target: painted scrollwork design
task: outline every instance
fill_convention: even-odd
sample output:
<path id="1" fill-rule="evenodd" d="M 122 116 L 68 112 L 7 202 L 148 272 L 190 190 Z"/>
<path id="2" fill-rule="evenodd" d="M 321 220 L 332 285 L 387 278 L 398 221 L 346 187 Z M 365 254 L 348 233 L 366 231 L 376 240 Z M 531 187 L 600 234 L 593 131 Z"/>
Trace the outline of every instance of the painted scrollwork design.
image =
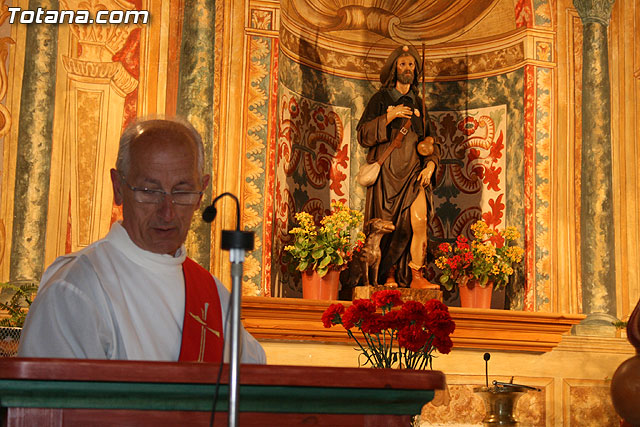
<path id="1" fill-rule="evenodd" d="M 335 191 L 335 181 L 340 182 L 346 180 L 346 175 L 338 170 L 337 166 L 347 167 L 348 153 L 346 145 L 341 147 L 344 129 L 342 121 L 334 111 L 326 111 L 322 106 L 311 110 L 308 101 L 304 100 L 299 104 L 293 97 L 282 103 L 282 108 L 287 108 L 288 118 L 282 118 L 278 144 L 279 152 L 278 161 L 288 176 L 294 174 L 302 160 L 305 177 L 308 184 L 317 189 L 326 188 L 328 181 Z"/>
<path id="2" fill-rule="evenodd" d="M 501 167 L 495 165 L 501 156 L 504 145 L 502 132 L 495 140 L 495 125 L 490 116 L 482 116 L 477 119 L 471 117 L 467 117 L 458 123 L 458 128 L 464 136 L 469 136 L 453 146 L 454 158 L 465 159 L 464 163 L 452 163 L 450 167 L 452 182 L 462 192 L 468 194 L 474 193 L 480 190 L 484 183 L 488 188 L 499 192 Z"/>
<path id="3" fill-rule="evenodd" d="M 274 236 L 274 241 L 289 242 L 293 237 L 288 233 L 289 225 L 294 220 L 293 215 L 295 212 L 295 202 L 289 189 L 282 189 L 279 181 L 276 186 L 275 201 L 275 216 L 274 214 L 276 236 Z"/>
<path id="4" fill-rule="evenodd" d="M 4 100 L 7 93 L 8 85 L 8 77 L 6 67 L 6 62 L 9 52 L 9 46 L 16 43 L 11 37 L 2 37 L 0 40 L 0 101 Z M 11 116 L 9 110 L 2 104 L 0 104 L 0 137 L 1 137 L 7 134 L 11 126 Z M 9 16 L 8 8 L 2 0 L 0 7 L 0 25 L 3 25 Z"/>
<path id="5" fill-rule="evenodd" d="M 285 172 L 289 177 L 297 167 L 301 155 L 301 151 L 293 148 L 293 141 L 299 141 L 301 137 L 300 131 L 297 120 L 299 113 L 299 108 L 297 102 L 294 98 L 290 98 L 289 102 L 283 101 L 281 111 L 288 111 L 288 118 L 281 118 L 278 149 L 278 164 L 282 166 Z"/>

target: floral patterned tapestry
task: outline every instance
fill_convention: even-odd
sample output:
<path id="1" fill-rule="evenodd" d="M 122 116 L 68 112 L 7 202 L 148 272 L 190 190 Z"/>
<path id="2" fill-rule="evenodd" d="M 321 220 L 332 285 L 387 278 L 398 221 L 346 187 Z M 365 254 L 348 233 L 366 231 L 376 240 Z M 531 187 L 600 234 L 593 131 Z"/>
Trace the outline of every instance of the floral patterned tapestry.
<path id="1" fill-rule="evenodd" d="M 318 219 L 329 212 L 331 202 L 338 201 L 348 204 L 350 187 L 350 157 L 351 113 L 350 109 L 321 103 L 308 99 L 281 87 L 279 114 L 279 122 L 277 142 L 273 247 L 272 294 L 277 297 L 292 297 L 300 295 L 300 281 L 298 273 L 290 274 L 282 258 L 284 246 L 290 242 L 291 237 L 288 233 L 295 213 L 301 211 L 308 211 Z"/>
<path id="2" fill-rule="evenodd" d="M 469 225 L 479 219 L 483 219 L 491 226 L 503 228 L 505 224 L 505 213 L 507 192 L 506 185 L 506 172 L 507 168 L 505 156 L 506 118 L 506 105 L 462 111 L 433 111 L 429 114 L 442 150 L 441 164 L 438 169 L 434 200 L 436 208 L 435 217 L 431 224 L 431 240 L 440 241 L 453 239 L 460 234 L 467 234 Z"/>

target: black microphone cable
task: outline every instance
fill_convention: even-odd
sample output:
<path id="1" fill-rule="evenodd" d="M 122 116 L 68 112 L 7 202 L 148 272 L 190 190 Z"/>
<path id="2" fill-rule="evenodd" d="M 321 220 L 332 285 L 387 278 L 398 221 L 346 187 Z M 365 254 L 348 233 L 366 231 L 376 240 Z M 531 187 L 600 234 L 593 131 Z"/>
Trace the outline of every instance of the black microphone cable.
<path id="1" fill-rule="evenodd" d="M 226 339 L 223 339 L 222 358 L 218 370 L 215 387 L 213 399 L 209 426 L 213 427 L 215 419 L 215 415 L 218 398 L 222 372 L 224 363 L 224 356 L 226 349 Z M 231 308 L 232 303 L 231 298 L 229 298 L 226 315 L 223 324 L 223 331 L 228 331 L 228 325 Z M 223 332 L 225 335 L 227 334 Z"/>

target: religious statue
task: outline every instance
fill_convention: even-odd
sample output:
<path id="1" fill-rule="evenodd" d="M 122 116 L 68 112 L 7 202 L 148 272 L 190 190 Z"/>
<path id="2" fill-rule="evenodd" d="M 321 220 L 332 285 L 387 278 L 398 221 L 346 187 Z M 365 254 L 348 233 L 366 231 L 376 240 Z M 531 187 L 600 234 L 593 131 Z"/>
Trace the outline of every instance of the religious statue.
<path id="1" fill-rule="evenodd" d="M 361 146 L 369 148 L 366 167 L 376 166 L 368 182 L 358 181 L 367 186 L 364 223 L 374 218 L 390 221 L 395 225 L 394 231 L 383 236 L 380 242 L 381 260 L 377 277 L 371 278 L 374 283 L 397 283 L 401 286 L 423 289 L 438 289 L 439 285 L 431 284 L 424 276 L 428 239 L 428 222 L 433 214 L 432 190 L 435 178 L 434 173 L 439 163 L 440 151 L 430 135 L 426 108 L 418 93 L 418 83 L 422 70 L 420 56 L 413 46 L 400 46 L 391 53 L 380 73 L 381 88 L 372 96 L 357 126 L 358 141 Z"/>

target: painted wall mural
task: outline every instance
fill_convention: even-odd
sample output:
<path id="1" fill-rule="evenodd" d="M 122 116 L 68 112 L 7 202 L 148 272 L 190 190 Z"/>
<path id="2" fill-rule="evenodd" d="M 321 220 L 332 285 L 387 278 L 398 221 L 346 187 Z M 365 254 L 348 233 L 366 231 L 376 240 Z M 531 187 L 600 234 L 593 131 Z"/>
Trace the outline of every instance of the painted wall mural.
<path id="1" fill-rule="evenodd" d="M 65 122 L 69 124 L 65 132 L 65 142 L 71 154 L 69 167 L 71 178 L 70 193 L 68 197 L 71 212 L 65 248 L 70 251 L 79 250 L 105 235 L 112 223 L 113 197 L 111 186 L 104 183 L 115 162 L 119 137 L 125 124 L 136 117 L 138 79 L 140 72 L 140 59 L 139 55 L 140 31 L 139 25 L 116 26 L 84 25 L 70 25 L 71 40 L 69 52 L 62 55 L 62 61 L 68 77 L 66 97 Z M 104 5 L 63 0 L 60 5 L 66 9 L 80 9 L 86 6 L 92 15 L 102 8 L 115 9 L 119 7 L 132 10 L 137 7 L 132 3 L 113 4 L 108 2 Z"/>
<path id="2" fill-rule="evenodd" d="M 558 133 L 558 105 L 566 100 L 558 95 L 564 55 L 571 61 L 571 105 L 579 105 L 581 90 L 581 35 L 571 6 L 566 14 L 572 52 L 558 52 L 559 29 L 565 26 L 556 3 L 545 0 L 493 0 L 452 2 L 402 2 L 284 0 L 278 3 L 246 1 L 242 24 L 233 20 L 239 7 L 231 2 L 216 2 L 215 49 L 205 51 L 216 58 L 212 136 L 213 174 L 220 172 L 225 153 L 239 154 L 237 170 L 244 228 L 257 232 L 256 249 L 245 259 L 245 295 L 298 295 L 294 277 L 283 278 L 282 251 L 294 211 L 306 208 L 319 212 L 332 200 L 346 200 L 354 209 L 362 206 L 365 192 L 352 179 L 365 154 L 355 141 L 355 127 L 366 102 L 377 89 L 377 74 L 389 50 L 403 40 L 426 45 L 427 104 L 434 127 L 445 144 L 467 140 L 449 154 L 443 165 L 437 221 L 431 226 L 434 240 L 451 238 L 461 226 L 458 211 L 476 215 L 494 215 L 494 221 L 520 229 L 526 250 L 526 273 L 511 303 L 512 309 L 550 311 L 561 309 L 581 310 L 579 228 L 565 240 L 575 253 L 570 261 L 571 295 L 558 303 L 557 262 L 557 211 L 555 202 Z M 124 124 L 139 114 L 152 114 L 176 103 L 179 70 L 157 80 L 170 65 L 157 65 L 180 56 L 183 35 L 172 20 L 185 11 L 180 2 L 137 1 L 108 3 L 115 7 L 151 9 L 155 18 L 149 25 L 97 31 L 97 27 L 60 27 L 56 42 L 55 113 L 52 135 L 51 179 L 45 223 L 30 221 L 32 231 L 46 238 L 46 261 L 68 251 L 77 250 L 99 237 L 120 213 L 112 206 L 109 186 L 100 184 L 116 151 L 112 145 Z M 27 61 L 12 50 L 24 51 L 27 28 L 10 27 L 5 21 L 0 57 L 7 62 L 7 73 L 0 69 L 0 137 L 4 135 L 3 146 L 1 244 L 2 275 L 8 276 L 14 229 L 13 211 L 21 195 L 14 194 L 17 134 L 10 129 L 12 121 L 19 123 L 21 81 Z M 579 208 L 580 159 L 578 151 L 572 152 L 568 194 Z M 228 95 L 229 81 L 241 75 L 227 76 L 230 58 L 242 62 L 241 91 Z M 570 143 L 580 144 L 580 111 L 570 109 Z M 234 142 L 217 139 L 236 117 L 241 117 Z M 229 33 L 228 23 L 244 30 L 242 36 Z M 61 7 L 78 8 L 78 1 L 61 1 Z M 210 250 L 211 268 L 222 270 Z M 444 192 L 446 187 L 461 192 L 455 198 Z"/>
<path id="3" fill-rule="evenodd" d="M 355 141 L 355 127 L 365 104 L 377 88 L 377 74 L 390 48 L 407 40 L 418 47 L 426 41 L 427 102 L 433 127 L 447 153 L 437 183 L 437 216 L 431 230 L 434 241 L 453 238 L 472 219 L 484 215 L 501 226 L 512 225 L 521 231 L 526 250 L 525 269 L 510 303 L 513 310 L 579 312 L 583 309 L 580 257 L 580 200 L 582 127 L 583 63 L 582 23 L 571 0 L 424 0 L 380 1 L 368 0 L 196 1 L 172 0 L 21 2 L 72 8 L 106 4 L 152 10 L 151 24 L 117 33 L 65 26 L 30 27 L 42 33 L 44 46 L 27 43 L 28 27 L 7 24 L 6 0 L 0 4 L 0 93 L 0 212 L 0 281 L 8 280 L 12 248 L 31 238 L 32 245 L 24 253 L 23 271 L 38 271 L 59 254 L 79 249 L 99 235 L 120 214 L 111 204 L 110 188 L 100 186 L 121 127 L 135 116 L 174 111 L 182 100 L 212 115 L 196 117 L 210 142 L 212 176 L 224 175 L 242 201 L 242 227 L 256 232 L 256 249 L 245 257 L 244 294 L 299 297 L 299 276 L 289 275 L 281 257 L 294 211 L 305 209 L 321 214 L 332 200 L 346 200 L 354 209 L 362 206 L 365 191 L 352 180 L 365 154 Z M 614 113 L 612 117 L 615 196 L 617 301 L 618 317 L 624 318 L 639 295 L 637 242 L 640 235 L 636 163 L 639 137 L 634 125 L 638 109 L 640 68 L 638 64 L 640 7 L 635 0 L 616 0 L 609 35 Z M 619 422 L 606 402 L 607 382 L 589 379 L 593 373 L 577 371 L 550 377 L 521 377 L 521 383 L 540 386 L 544 393 L 524 395 L 518 406 L 521 421 L 532 425 L 594 421 L 602 425 Z M 561 351 L 540 356 L 495 353 L 506 358 L 493 374 L 508 375 L 535 360 L 547 371 L 598 355 L 617 357 L 626 350 L 612 338 L 603 343 L 564 335 Z M 483 383 L 484 376 L 449 375 L 453 400 L 449 408 L 425 409 L 422 420 L 480 419 L 484 409 L 470 388 Z M 190 80 L 179 59 L 201 40 L 195 58 L 214 84 L 195 82 L 190 90 L 180 92 L 178 86 Z M 225 268 L 228 258 L 216 262 L 219 251 L 213 245 L 200 255 L 228 286 Z M 29 174 L 17 152 L 25 147 L 52 149 L 32 152 L 35 166 L 50 173 Z M 215 4 L 215 50 L 211 24 L 201 38 L 198 12 Z M 32 120 L 20 103 L 35 105 L 46 120 Z M 474 373 L 477 353 L 458 356 Z M 283 353 L 295 350 L 290 342 L 279 347 Z M 212 194 L 228 190 L 219 181 Z M 185 8 L 195 3 L 190 16 L 185 22 Z M 21 221 L 29 226 L 22 232 L 14 226 Z M 45 69 L 36 80 L 24 77 Z M 214 223 L 211 237 L 222 227 Z M 224 138 L 231 127 L 235 138 Z M 200 101 L 213 98 L 213 107 Z M 39 202 L 31 197 L 41 190 Z M 183 34 L 185 25 L 195 30 Z"/>

